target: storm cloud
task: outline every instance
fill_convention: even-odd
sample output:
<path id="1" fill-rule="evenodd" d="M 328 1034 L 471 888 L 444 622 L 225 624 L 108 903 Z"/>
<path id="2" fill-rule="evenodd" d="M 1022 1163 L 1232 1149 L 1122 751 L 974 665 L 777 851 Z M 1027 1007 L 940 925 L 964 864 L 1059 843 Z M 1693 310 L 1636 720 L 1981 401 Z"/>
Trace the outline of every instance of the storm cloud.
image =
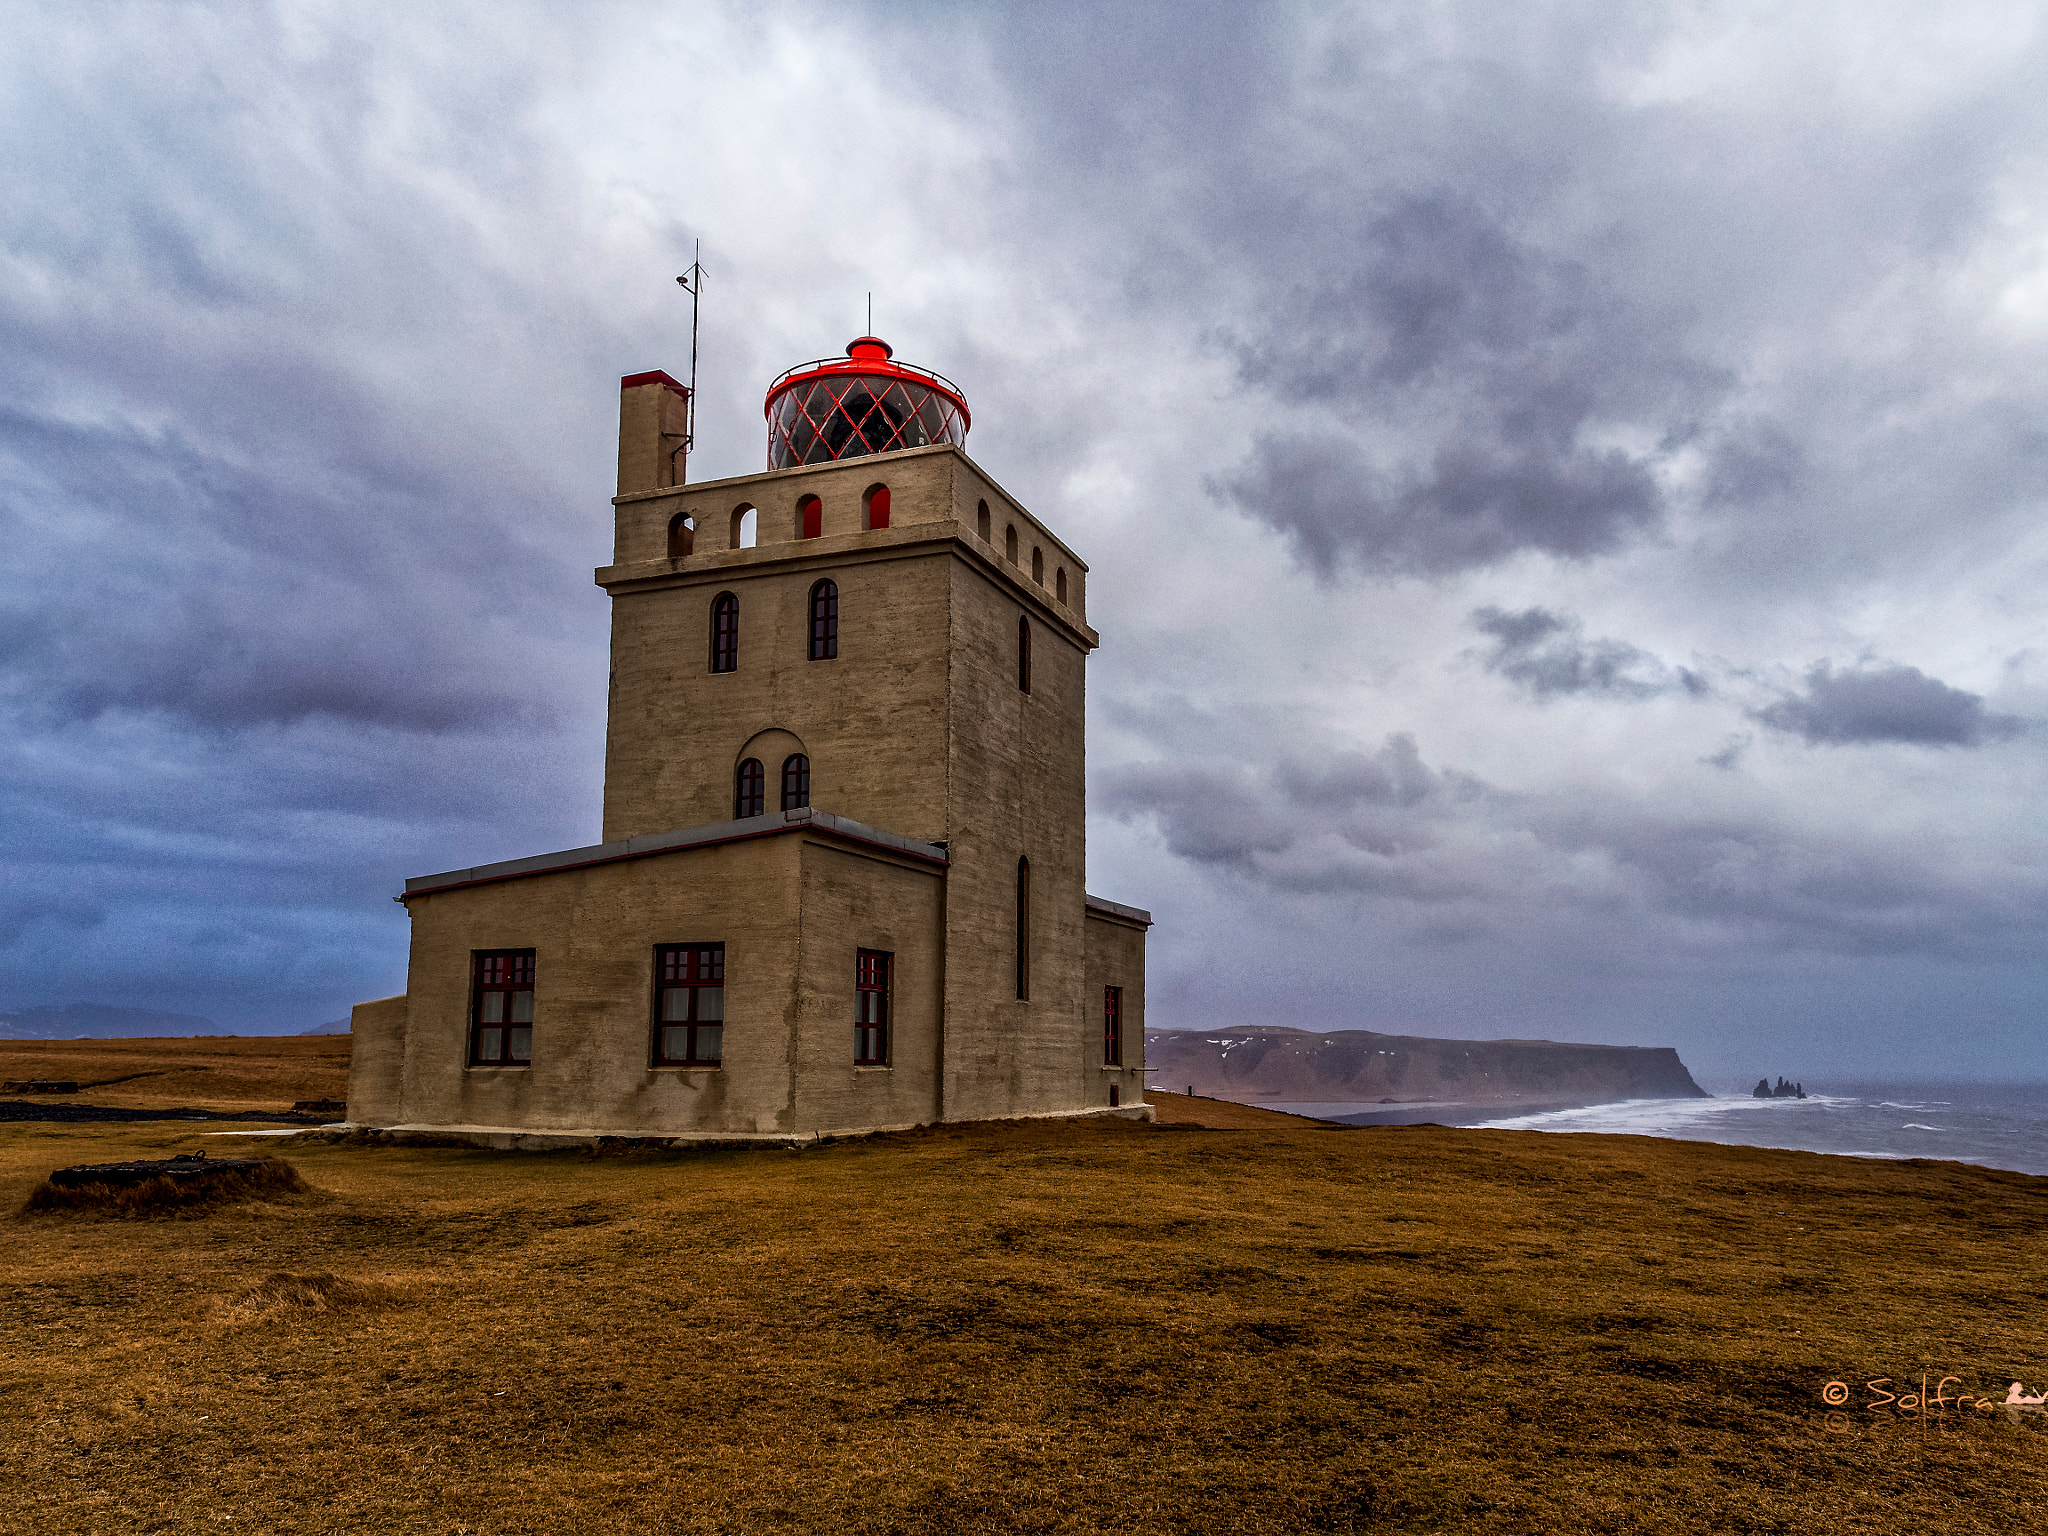
<path id="1" fill-rule="evenodd" d="M 975 413 L 968 451 L 1089 562 L 1090 889 L 1153 909 L 1151 1020 L 1196 1025 L 1286 1021 L 1679 1045 L 1697 1071 L 1845 1072 L 2048 1073 L 2031 1023 L 2048 1002 L 2043 775 L 2028 723 L 2048 715 L 2041 488 L 2048 478 L 2048 218 L 2027 194 L 2048 151 L 2048 32 L 2027 6 L 1494 5 L 817 7 L 302 6 L 85 8 L 17 5 L 0 66 L 0 822 L 8 831 L 0 1006 L 97 1002 L 304 1028 L 403 984 L 404 876 L 587 842 L 596 834 L 605 686 L 605 601 L 617 377 L 688 364 L 688 316 L 673 280 L 705 240 L 696 480 L 759 470 L 765 383 L 865 326 L 962 384 Z"/>
<path id="2" fill-rule="evenodd" d="M 1983 697 L 1950 686 L 1908 665 L 1872 665 L 1837 673 L 1829 662 L 1820 662 L 1806 674 L 1804 691 L 1787 695 L 1769 706 L 1751 711 L 1751 719 L 1815 745 L 1895 743 L 1935 747 L 1970 747 L 2014 737 L 2026 727 L 2019 717 L 1987 711 Z"/>
<path id="3" fill-rule="evenodd" d="M 1474 610 L 1470 623 L 1495 642 L 1479 658 L 1484 669 L 1525 687 L 1536 698 L 1583 695 L 1641 699 L 1677 690 L 1699 697 L 1711 691 L 1702 674 L 1687 668 L 1671 668 L 1649 653 L 1619 640 L 1585 638 L 1580 621 L 1536 606 L 1516 613 L 1490 606 Z"/>

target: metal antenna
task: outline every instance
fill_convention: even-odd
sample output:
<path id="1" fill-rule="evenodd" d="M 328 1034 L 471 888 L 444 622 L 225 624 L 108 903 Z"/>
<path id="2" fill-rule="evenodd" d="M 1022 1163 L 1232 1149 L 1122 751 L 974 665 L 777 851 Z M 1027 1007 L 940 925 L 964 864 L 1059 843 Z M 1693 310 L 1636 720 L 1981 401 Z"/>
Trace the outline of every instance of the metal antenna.
<path id="1" fill-rule="evenodd" d="M 694 447 L 694 430 L 697 406 L 699 313 L 703 272 L 701 265 L 701 238 L 696 241 L 692 268 L 675 279 L 692 297 L 692 315 L 689 393 L 686 416 L 686 428 L 682 447 L 686 454 Z"/>
<path id="2" fill-rule="evenodd" d="M 873 335 L 872 305 L 872 291 L 867 293 L 867 321 L 866 334 Z"/>

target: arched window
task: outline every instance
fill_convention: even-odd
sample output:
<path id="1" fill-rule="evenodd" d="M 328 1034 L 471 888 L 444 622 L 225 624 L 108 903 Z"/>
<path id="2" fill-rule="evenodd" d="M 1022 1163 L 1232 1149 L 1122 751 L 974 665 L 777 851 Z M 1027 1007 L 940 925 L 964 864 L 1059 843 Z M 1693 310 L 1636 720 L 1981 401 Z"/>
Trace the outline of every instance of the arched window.
<path id="1" fill-rule="evenodd" d="M 732 510 L 729 521 L 729 549 L 754 548 L 757 542 L 757 518 L 754 506 L 743 502 Z"/>
<path id="2" fill-rule="evenodd" d="M 744 819 L 765 814 L 765 777 L 763 767 L 758 759 L 748 758 L 739 764 L 735 778 L 734 819 Z"/>
<path id="3" fill-rule="evenodd" d="M 864 525 L 870 531 L 887 529 L 890 525 L 891 499 L 889 488 L 885 485 L 876 485 L 868 490 L 864 498 Z"/>
<path id="4" fill-rule="evenodd" d="M 1012 525 L 1006 528 L 1005 545 L 1005 558 L 1014 565 L 1018 562 L 1018 538 L 1016 528 Z"/>
<path id="5" fill-rule="evenodd" d="M 822 503 L 816 495 L 802 497 L 796 508 L 797 533 L 798 539 L 814 539 L 822 536 Z"/>
<path id="6" fill-rule="evenodd" d="M 1057 567 L 1055 574 L 1055 590 L 1056 600 L 1063 605 L 1068 602 L 1067 583 L 1067 577 L 1063 567 Z"/>
<path id="7" fill-rule="evenodd" d="M 1020 857 L 1017 863 L 1015 917 L 1016 992 L 1017 1000 L 1028 1000 L 1030 995 L 1030 930 L 1031 874 L 1028 857 Z"/>
<path id="8" fill-rule="evenodd" d="M 808 757 L 803 754 L 793 754 L 786 758 L 782 766 L 781 807 L 784 811 L 806 807 L 810 804 L 810 787 L 811 771 Z"/>
<path id="9" fill-rule="evenodd" d="M 988 503 L 982 499 L 977 505 L 976 528 L 977 535 L 985 542 L 989 540 L 991 535 L 991 519 Z"/>
<path id="10" fill-rule="evenodd" d="M 678 513 L 670 520 L 668 528 L 668 557 L 672 559 L 682 558 L 691 554 L 693 549 L 694 522 L 687 513 Z"/>
<path id="11" fill-rule="evenodd" d="M 723 593 L 716 598 L 712 606 L 711 651 L 711 672 L 728 673 L 737 671 L 739 633 L 738 598 L 732 593 Z"/>
<path id="12" fill-rule="evenodd" d="M 1043 585 L 1044 577 L 1044 560 L 1042 548 L 1034 547 L 1032 553 L 1032 579 L 1036 584 Z"/>
<path id="13" fill-rule="evenodd" d="M 808 656 L 811 660 L 836 659 L 838 644 L 839 599 L 836 584 L 829 579 L 817 582 L 810 592 Z"/>
<path id="14" fill-rule="evenodd" d="M 1031 632 L 1028 617 L 1020 616 L 1018 623 L 1018 685 L 1021 691 L 1027 694 L 1031 692 Z"/>

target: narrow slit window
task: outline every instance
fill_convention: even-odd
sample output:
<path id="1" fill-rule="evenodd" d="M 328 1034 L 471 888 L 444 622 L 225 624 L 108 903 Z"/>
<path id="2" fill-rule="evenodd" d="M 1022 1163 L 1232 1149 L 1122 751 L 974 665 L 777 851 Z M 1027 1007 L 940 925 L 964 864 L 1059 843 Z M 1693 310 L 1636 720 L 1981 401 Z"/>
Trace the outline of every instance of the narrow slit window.
<path id="1" fill-rule="evenodd" d="M 499 1066 L 530 1065 L 534 1014 L 535 951 L 529 950 L 478 953 L 476 957 L 475 998 L 471 1054 L 472 1064 Z"/>
<path id="2" fill-rule="evenodd" d="M 839 596 L 836 584 L 830 580 L 821 580 L 811 589 L 809 627 L 809 660 L 836 659 L 838 652 Z"/>
<path id="3" fill-rule="evenodd" d="M 711 643 L 711 672 L 728 673 L 737 671 L 739 638 L 738 599 L 733 593 L 723 593 L 715 599 L 712 608 Z"/>
<path id="4" fill-rule="evenodd" d="M 1005 543 L 1005 559 L 1014 566 L 1018 560 L 1018 537 L 1016 529 L 1013 525 L 1006 528 Z"/>
<path id="5" fill-rule="evenodd" d="M 1018 1000 L 1028 1000 L 1030 995 L 1030 940 L 1031 872 L 1028 857 L 1020 857 L 1017 864 L 1016 881 L 1015 926 L 1016 996 Z"/>
<path id="6" fill-rule="evenodd" d="M 811 767 L 808 757 L 803 754 L 792 754 L 783 762 L 781 788 L 781 809 L 788 810 L 806 807 L 810 804 Z"/>
<path id="7" fill-rule="evenodd" d="M 1055 573 L 1055 597 L 1060 604 L 1065 605 L 1068 601 L 1068 588 L 1067 577 L 1064 567 L 1057 567 Z"/>
<path id="8" fill-rule="evenodd" d="M 868 492 L 866 498 L 866 527 L 870 530 L 884 530 L 890 527 L 891 505 L 890 489 L 885 485 L 877 485 Z"/>
<path id="9" fill-rule="evenodd" d="M 890 955 L 861 949 L 857 953 L 855 1009 L 855 1065 L 887 1065 L 889 1046 L 889 1005 Z"/>
<path id="10" fill-rule="evenodd" d="M 991 515 L 987 502 L 983 500 L 977 503 L 976 528 L 977 535 L 985 542 L 991 538 Z"/>
<path id="11" fill-rule="evenodd" d="M 1104 1065 L 1112 1067 L 1122 1066 L 1122 1000 L 1120 987 L 1109 986 L 1105 988 L 1104 1009 Z"/>
<path id="12" fill-rule="evenodd" d="M 668 556 L 672 559 L 684 558 L 693 553 L 694 521 L 687 513 L 679 513 L 670 520 L 668 535 Z"/>
<path id="13" fill-rule="evenodd" d="M 1031 632 L 1028 617 L 1020 616 L 1018 623 L 1018 688 L 1028 695 L 1031 691 Z"/>
<path id="14" fill-rule="evenodd" d="M 661 947 L 657 952 L 656 1017 L 654 1027 L 653 1059 L 656 1066 L 717 1067 L 722 1063 L 724 954 L 722 943 Z"/>
<path id="15" fill-rule="evenodd" d="M 1034 583 L 1042 586 L 1044 582 L 1044 559 L 1042 548 L 1034 547 L 1032 551 L 1031 570 Z"/>
<path id="16" fill-rule="evenodd" d="M 822 537 L 822 503 L 817 496 L 806 496 L 800 500 L 797 507 L 798 537 L 806 540 Z"/>
<path id="17" fill-rule="evenodd" d="M 734 819 L 745 819 L 765 814 L 765 777 L 763 767 L 758 759 L 748 758 L 739 764 L 735 780 Z"/>

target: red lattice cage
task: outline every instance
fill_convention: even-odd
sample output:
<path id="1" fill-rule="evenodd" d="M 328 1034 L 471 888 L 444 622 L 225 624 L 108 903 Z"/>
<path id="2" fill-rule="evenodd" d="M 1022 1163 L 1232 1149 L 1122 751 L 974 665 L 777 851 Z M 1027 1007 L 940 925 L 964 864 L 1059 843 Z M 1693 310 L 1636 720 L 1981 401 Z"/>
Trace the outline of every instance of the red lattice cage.
<path id="1" fill-rule="evenodd" d="M 962 446 L 971 420 L 965 399 L 953 382 L 932 371 L 892 361 L 893 349 L 879 338 L 864 335 L 849 344 L 845 358 L 822 359 L 788 370 L 770 385 L 764 406 L 769 428 L 768 467 L 772 470 L 943 443 Z"/>

